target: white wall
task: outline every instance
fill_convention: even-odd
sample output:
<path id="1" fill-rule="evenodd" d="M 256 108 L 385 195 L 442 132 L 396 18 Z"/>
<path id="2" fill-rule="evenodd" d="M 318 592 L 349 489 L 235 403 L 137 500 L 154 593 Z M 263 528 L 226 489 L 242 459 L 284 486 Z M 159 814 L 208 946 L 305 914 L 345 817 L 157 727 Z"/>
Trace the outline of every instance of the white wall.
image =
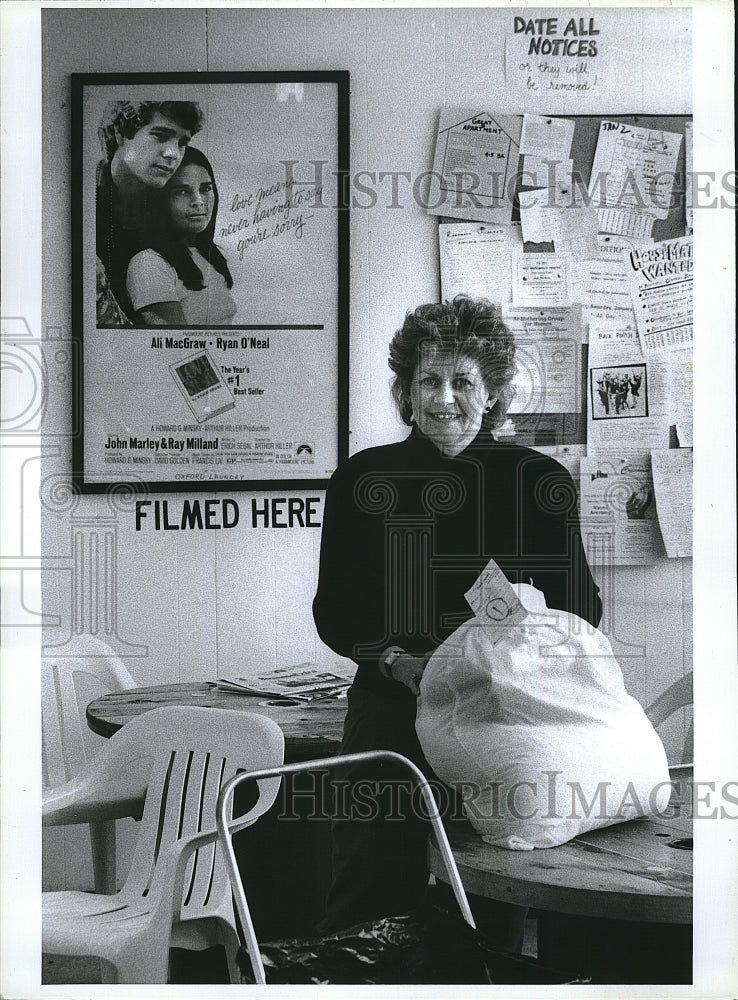
<path id="1" fill-rule="evenodd" d="M 493 103 L 503 113 L 691 113 L 691 11 L 666 7 L 609 11 L 587 8 L 571 13 L 597 13 L 602 42 L 615 54 L 595 94 L 521 99 L 506 91 L 504 46 L 514 9 L 191 9 L 173 10 L 45 9 L 43 43 L 43 325 L 67 339 L 71 331 L 70 238 L 70 73 L 197 70 L 349 69 L 351 76 L 351 170 L 420 172 L 429 169 L 437 114 L 441 104 Z M 118 650 L 141 685 L 203 679 L 303 660 L 332 660 L 318 639 L 310 616 L 320 542 L 319 530 L 278 531 L 243 527 L 228 532 L 136 533 L 130 504 L 99 497 L 61 500 L 57 487 L 70 470 L 70 437 L 56 437 L 43 465 L 43 553 L 58 563 L 44 578 L 44 611 L 57 621 L 46 630 L 46 642 L 62 643 L 73 628 L 97 631 Z M 438 298 L 437 220 L 406 200 L 403 210 L 390 209 L 387 181 L 376 209 L 351 212 L 351 350 L 350 407 L 351 451 L 396 439 L 403 434 L 388 399 L 387 343 L 408 307 Z M 605 621 L 631 693 L 646 704 L 691 666 L 691 562 L 663 559 L 654 566 L 618 569 L 600 577 L 607 607 Z M 45 886 L 84 884 L 89 866 L 74 834 L 51 830 L 45 853 Z M 50 383 L 49 419 L 55 431 L 72 431 L 69 379 Z M 683 740 L 685 719 L 677 718 L 662 732 L 672 754 Z M 546 14 L 528 9 L 528 18 Z"/>

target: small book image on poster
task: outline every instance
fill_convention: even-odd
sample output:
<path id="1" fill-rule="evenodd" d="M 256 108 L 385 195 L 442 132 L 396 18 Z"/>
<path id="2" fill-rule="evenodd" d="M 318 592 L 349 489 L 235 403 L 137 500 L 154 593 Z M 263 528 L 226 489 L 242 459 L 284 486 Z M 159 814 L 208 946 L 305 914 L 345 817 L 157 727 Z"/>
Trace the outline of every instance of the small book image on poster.
<path id="1" fill-rule="evenodd" d="M 197 421 L 201 423 L 230 409 L 234 408 L 235 404 L 233 396 L 207 351 L 202 350 L 169 366 L 172 375 Z"/>

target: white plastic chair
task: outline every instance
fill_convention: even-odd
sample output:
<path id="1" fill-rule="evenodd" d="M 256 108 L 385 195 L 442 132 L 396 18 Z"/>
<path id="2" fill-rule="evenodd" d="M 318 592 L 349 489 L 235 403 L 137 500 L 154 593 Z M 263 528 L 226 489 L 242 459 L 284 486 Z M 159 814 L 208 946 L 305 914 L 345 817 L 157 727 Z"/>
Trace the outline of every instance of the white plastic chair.
<path id="1" fill-rule="evenodd" d="M 265 972 L 232 843 L 232 836 L 247 825 L 243 818 L 231 819 L 231 804 L 235 789 L 246 781 L 269 779 L 286 774 L 293 774 L 312 769 L 332 768 L 339 764 L 367 761 L 390 761 L 409 770 L 414 781 L 421 791 L 448 874 L 450 883 L 465 920 L 473 929 L 475 925 L 468 901 L 431 788 L 421 771 L 406 757 L 391 751 L 367 751 L 363 752 L 250 771 L 236 775 L 225 784 L 219 795 L 217 806 L 217 836 L 222 846 L 245 941 L 257 985 L 266 983 Z"/>
<path id="2" fill-rule="evenodd" d="M 42 821 L 45 826 L 89 822 L 92 854 L 95 892 L 114 893 L 116 889 L 116 850 L 115 817 L 140 814 L 144 799 L 124 811 L 112 807 L 105 815 L 99 812 L 90 816 L 78 813 L 76 818 L 70 815 L 68 782 L 84 769 L 88 761 L 98 753 L 105 741 L 90 731 L 85 719 L 85 706 L 94 698 L 106 693 L 135 688 L 135 682 L 115 652 L 102 641 L 90 635 L 77 635 L 58 655 L 51 650 L 45 652 L 42 662 L 42 700 L 43 790 Z M 59 808 L 59 802 L 64 802 L 64 809 Z"/>
<path id="3" fill-rule="evenodd" d="M 148 784 L 141 827 L 129 874 L 121 891 L 113 896 L 75 892 L 43 893 L 42 951 L 54 954 L 99 956 L 105 981 L 124 983 L 166 983 L 170 946 L 198 950 L 224 944 L 232 980 L 237 978 L 235 956 L 239 945 L 228 875 L 213 827 L 217 798 L 222 785 L 239 770 L 276 767 L 283 761 L 284 738 L 277 724 L 267 717 L 233 710 L 173 707 L 151 710 L 134 719 L 111 738 L 107 746 L 76 780 L 78 802 L 105 807 L 106 800 L 127 801 L 139 795 L 142 783 Z M 274 777 L 258 784 L 259 799 L 239 821 L 239 829 L 253 823 L 274 803 L 281 779 Z"/>
<path id="4" fill-rule="evenodd" d="M 644 710 L 654 728 L 658 728 L 662 723 L 677 711 L 685 707 L 693 704 L 693 672 L 689 671 L 670 685 L 650 706 Z M 694 753 L 694 723 L 692 719 L 686 733 L 681 762 L 677 767 L 681 768 L 692 765 Z M 677 768 L 669 768 L 673 771 Z"/>

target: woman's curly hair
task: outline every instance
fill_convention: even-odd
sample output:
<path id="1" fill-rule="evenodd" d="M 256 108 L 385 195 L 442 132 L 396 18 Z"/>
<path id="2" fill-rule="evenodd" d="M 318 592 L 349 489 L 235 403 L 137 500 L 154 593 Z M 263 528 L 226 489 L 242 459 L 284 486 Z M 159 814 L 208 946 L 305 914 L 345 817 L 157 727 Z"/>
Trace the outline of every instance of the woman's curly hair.
<path id="1" fill-rule="evenodd" d="M 122 101 L 108 102 L 98 127 L 98 137 L 102 151 L 108 161 L 112 159 L 118 147 L 118 135 L 130 139 L 142 128 L 151 122 L 154 114 L 159 113 L 179 125 L 193 136 L 202 129 L 204 118 L 203 112 L 197 103 L 188 101 Z"/>
<path id="2" fill-rule="evenodd" d="M 449 350 L 471 360 L 478 366 L 487 390 L 496 400 L 490 411 L 484 415 L 482 426 L 489 431 L 499 427 L 505 422 L 508 408 L 514 395 L 511 383 L 515 373 L 515 344 L 513 336 L 494 305 L 485 299 L 475 299 L 465 295 L 458 295 L 453 300 L 438 304 L 424 304 L 407 313 L 403 324 L 390 343 L 388 365 L 394 373 L 391 389 L 401 419 L 408 425 L 413 423 L 410 389 L 420 356 L 421 346 Z"/>

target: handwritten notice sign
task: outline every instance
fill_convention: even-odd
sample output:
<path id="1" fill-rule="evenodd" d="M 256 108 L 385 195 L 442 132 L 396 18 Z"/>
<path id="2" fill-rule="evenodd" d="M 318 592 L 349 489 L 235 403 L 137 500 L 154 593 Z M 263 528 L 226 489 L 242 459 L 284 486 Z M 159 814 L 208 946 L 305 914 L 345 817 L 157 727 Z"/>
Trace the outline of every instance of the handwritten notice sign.
<path id="1" fill-rule="evenodd" d="M 80 211 L 75 219 L 77 254 L 75 331 L 82 344 L 84 368 L 76 391 L 83 402 L 83 436 L 76 444 L 75 469 L 82 490 L 101 493 L 114 484 L 156 484 L 159 489 L 270 488 L 281 483 L 324 483 L 347 446 L 347 427 L 339 427 L 339 398 L 346 376 L 348 274 L 346 213 L 336 179 L 347 165 L 348 127 L 339 121 L 339 104 L 348 97 L 348 73 L 312 73 L 309 80 L 283 81 L 284 74 L 242 73 L 211 77 L 206 74 L 76 78 L 74 98 L 79 128 L 75 149 Z"/>
<path id="2" fill-rule="evenodd" d="M 597 16 L 569 16 L 531 17 L 517 15 L 511 18 L 511 29 L 506 39 L 505 52 L 505 77 L 508 86 L 531 95 L 541 94 L 549 97 L 553 94 L 587 94 L 596 91 L 601 73 L 598 60 L 601 30 Z"/>

